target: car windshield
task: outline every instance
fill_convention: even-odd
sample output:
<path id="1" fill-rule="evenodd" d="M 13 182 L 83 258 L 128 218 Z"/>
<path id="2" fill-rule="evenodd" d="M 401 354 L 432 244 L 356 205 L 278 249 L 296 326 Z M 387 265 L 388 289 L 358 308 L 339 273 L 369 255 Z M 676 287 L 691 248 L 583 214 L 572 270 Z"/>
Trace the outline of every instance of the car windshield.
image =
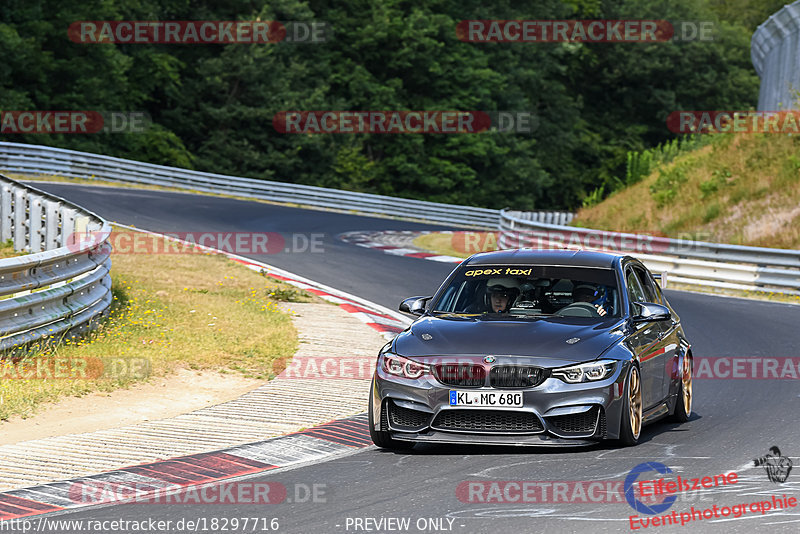
<path id="1" fill-rule="evenodd" d="M 536 318 L 546 316 L 600 318 L 619 317 L 621 308 L 615 274 L 612 269 L 589 268 L 559 266 L 522 265 L 469 265 L 461 268 L 431 308 L 436 315 L 454 314 L 485 318 L 502 317 Z"/>

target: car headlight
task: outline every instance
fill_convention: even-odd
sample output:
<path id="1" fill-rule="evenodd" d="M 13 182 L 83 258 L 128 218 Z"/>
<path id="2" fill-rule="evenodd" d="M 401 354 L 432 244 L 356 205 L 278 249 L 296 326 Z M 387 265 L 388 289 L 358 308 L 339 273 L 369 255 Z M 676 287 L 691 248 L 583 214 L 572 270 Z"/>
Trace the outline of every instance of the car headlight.
<path id="1" fill-rule="evenodd" d="M 390 374 L 411 379 L 417 379 L 430 371 L 429 366 L 398 355 L 386 352 L 381 355 L 382 360 L 381 364 L 384 371 Z"/>
<path id="2" fill-rule="evenodd" d="M 613 360 L 601 360 L 592 362 L 570 366 L 552 370 L 551 375 L 568 383 L 578 383 L 596 381 L 604 379 L 613 374 L 617 362 Z"/>

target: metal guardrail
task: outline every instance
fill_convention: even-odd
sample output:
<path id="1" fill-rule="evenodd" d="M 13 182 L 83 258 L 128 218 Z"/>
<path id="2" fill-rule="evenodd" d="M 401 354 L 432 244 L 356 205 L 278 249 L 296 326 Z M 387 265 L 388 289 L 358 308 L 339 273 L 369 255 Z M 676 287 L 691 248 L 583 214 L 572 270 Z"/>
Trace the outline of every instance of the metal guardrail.
<path id="1" fill-rule="evenodd" d="M 49 337 L 56 339 L 68 333 L 77 333 L 91 328 L 95 321 L 107 312 L 112 300 L 110 270 L 110 247 L 106 241 L 111 229 L 108 223 L 96 215 L 66 200 L 0 175 L 0 236 L 3 241 L 13 240 L 15 250 L 30 253 L 0 260 L 0 351 Z"/>
<path id="2" fill-rule="evenodd" d="M 441 223 L 451 225 L 494 229 L 498 226 L 500 211 L 494 209 L 439 203 L 304 185 L 230 176 L 157 165 L 107 156 L 37 145 L 0 142 L 0 169 L 23 174 L 55 174 L 70 177 L 91 178 L 115 182 L 164 186 L 211 193 L 226 194 L 277 202 L 301 204 L 306 206 L 354 211 L 364 214 L 378 214 L 408 219 Z M 551 222 L 568 223 L 574 214 L 565 212 L 533 212 Z"/>
<path id="3" fill-rule="evenodd" d="M 501 210 L 501 213 L 513 213 L 516 218 L 533 222 L 537 222 L 549 225 L 568 225 L 573 219 L 575 214 L 571 212 L 553 211 L 535 211 L 527 212 L 517 211 Z"/>
<path id="4" fill-rule="evenodd" d="M 0 168 L 12 172 L 34 174 L 57 174 L 62 176 L 92 178 L 116 182 L 165 186 L 204 192 L 227 194 L 270 201 L 333 209 L 354 210 L 361 213 L 387 215 L 457 225 L 496 228 L 499 218 L 499 210 L 422 201 L 303 185 L 230 176 L 157 165 L 101 155 L 35 145 L 0 142 Z"/>
<path id="5" fill-rule="evenodd" d="M 634 255 L 640 259 L 653 271 L 667 273 L 669 280 L 686 284 L 800 295 L 800 251 L 741 246 L 688 240 L 679 240 L 653 236 L 613 232 L 560 225 L 550 225 L 525 219 L 521 213 L 502 209 L 498 242 L 500 248 L 563 248 L 601 250 Z"/>
<path id="6" fill-rule="evenodd" d="M 751 59 L 757 73 L 761 79 L 758 106 L 758 111 L 777 111 L 797 108 L 797 90 L 800 85 L 800 71 L 796 68 L 800 55 L 797 51 L 800 47 L 800 1 L 795 1 L 776 12 L 757 28 L 751 37 Z"/>

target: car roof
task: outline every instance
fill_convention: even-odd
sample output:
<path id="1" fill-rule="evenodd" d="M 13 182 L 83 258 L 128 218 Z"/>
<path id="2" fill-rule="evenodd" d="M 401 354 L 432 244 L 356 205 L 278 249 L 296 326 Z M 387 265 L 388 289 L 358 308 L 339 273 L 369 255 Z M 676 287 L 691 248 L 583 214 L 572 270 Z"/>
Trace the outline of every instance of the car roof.
<path id="1" fill-rule="evenodd" d="M 500 251 L 475 254 L 466 260 L 463 265 L 510 264 L 533 265 L 555 265 L 606 268 L 614 268 L 615 262 L 624 257 L 623 255 L 610 253 L 579 250 L 558 250 L 548 249 L 544 250 L 526 249 L 513 249 Z"/>

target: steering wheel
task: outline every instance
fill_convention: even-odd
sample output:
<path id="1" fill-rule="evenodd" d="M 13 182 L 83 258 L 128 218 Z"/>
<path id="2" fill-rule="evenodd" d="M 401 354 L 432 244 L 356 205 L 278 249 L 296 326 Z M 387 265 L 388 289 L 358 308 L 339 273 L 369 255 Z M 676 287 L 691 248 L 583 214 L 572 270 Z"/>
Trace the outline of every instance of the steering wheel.
<path id="1" fill-rule="evenodd" d="M 596 307 L 592 304 L 587 302 L 575 302 L 566 306 L 557 312 L 560 315 L 572 317 L 600 317 Z M 571 312 L 577 312 L 575 313 L 569 313 Z"/>

